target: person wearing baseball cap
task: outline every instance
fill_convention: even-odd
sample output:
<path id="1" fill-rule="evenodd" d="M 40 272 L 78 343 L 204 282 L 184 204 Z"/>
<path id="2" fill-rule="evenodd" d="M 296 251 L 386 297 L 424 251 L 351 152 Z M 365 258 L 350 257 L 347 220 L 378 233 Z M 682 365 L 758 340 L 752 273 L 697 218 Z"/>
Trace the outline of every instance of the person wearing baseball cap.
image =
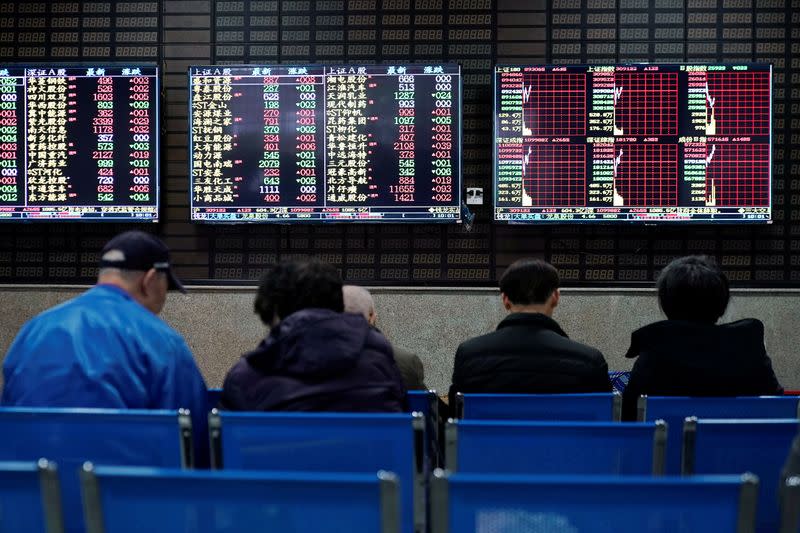
<path id="1" fill-rule="evenodd" d="M 165 304 L 168 290 L 186 291 L 172 270 L 167 246 L 154 235 L 140 231 L 127 231 L 111 239 L 101 251 L 97 285 L 79 296 L 41 313 L 23 326 L 6 354 L 3 366 L 5 383 L 0 403 L 4 406 L 157 409 L 189 409 L 192 415 L 196 466 L 208 465 L 207 426 L 207 387 L 188 346 L 180 334 L 158 316 Z"/>

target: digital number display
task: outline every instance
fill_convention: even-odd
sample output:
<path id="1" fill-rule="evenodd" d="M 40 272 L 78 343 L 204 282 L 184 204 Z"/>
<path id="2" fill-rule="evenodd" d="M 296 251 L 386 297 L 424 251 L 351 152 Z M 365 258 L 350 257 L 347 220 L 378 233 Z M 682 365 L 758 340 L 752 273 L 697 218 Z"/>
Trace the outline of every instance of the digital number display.
<path id="1" fill-rule="evenodd" d="M 415 65 L 345 66 L 274 66 L 190 67 L 190 97 L 191 219 L 213 222 L 358 221 L 424 222 L 460 222 L 461 188 L 461 77 L 458 65 Z"/>
<path id="2" fill-rule="evenodd" d="M 158 73 L 156 66 L 57 66 L 35 67 L 0 67 L 0 220 L 71 219 L 122 221 L 157 221 L 159 201 Z"/>

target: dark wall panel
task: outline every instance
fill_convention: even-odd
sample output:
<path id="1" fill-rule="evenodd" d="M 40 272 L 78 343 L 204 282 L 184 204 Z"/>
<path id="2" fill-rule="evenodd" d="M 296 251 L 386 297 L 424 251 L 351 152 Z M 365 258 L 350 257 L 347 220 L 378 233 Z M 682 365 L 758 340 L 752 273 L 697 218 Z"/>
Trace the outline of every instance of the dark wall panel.
<path id="1" fill-rule="evenodd" d="M 0 61 L 157 61 L 163 70 L 162 224 L 144 228 L 162 234 L 173 249 L 180 274 L 187 279 L 232 282 L 257 279 L 268 265 L 280 259 L 317 256 L 338 266 L 347 280 L 373 284 L 491 284 L 509 263 L 521 256 L 538 256 L 553 262 L 569 284 L 619 284 L 648 282 L 675 255 L 703 252 L 715 255 L 736 283 L 777 286 L 800 283 L 800 208 L 800 0 L 232 0 L 177 1 L 161 0 L 132 2 L 0 2 Z M 204 63 L 460 62 L 464 73 L 463 174 L 465 187 L 484 187 L 486 199 L 491 199 L 492 67 L 495 63 L 559 63 L 721 61 L 755 61 L 774 64 L 774 225 L 757 227 L 665 227 L 579 226 L 515 227 L 491 224 L 491 206 L 473 208 L 478 218 L 472 226 L 395 225 L 271 226 L 212 226 L 188 222 L 187 66 Z M 130 225 L 57 224 L 0 225 L 0 282 L 84 282 L 92 279 L 99 246 L 111 235 Z"/>

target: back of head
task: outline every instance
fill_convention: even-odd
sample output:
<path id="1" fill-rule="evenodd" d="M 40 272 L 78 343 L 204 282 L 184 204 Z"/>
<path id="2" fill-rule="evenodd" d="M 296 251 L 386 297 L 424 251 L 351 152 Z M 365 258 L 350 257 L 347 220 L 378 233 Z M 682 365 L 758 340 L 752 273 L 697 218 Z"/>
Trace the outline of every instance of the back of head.
<path id="1" fill-rule="evenodd" d="M 547 262 L 537 259 L 520 259 L 511 264 L 506 270 L 500 279 L 499 286 L 502 293 L 506 295 L 511 302 L 516 305 L 531 305 L 544 304 L 559 287 L 559 278 L 557 270 Z"/>
<path id="2" fill-rule="evenodd" d="M 341 313 L 344 308 L 342 290 L 342 278 L 333 266 L 316 260 L 294 262 L 282 262 L 269 269 L 264 275 L 260 283 L 254 305 L 255 311 L 266 325 L 270 325 L 301 309 L 312 308 L 329 309 Z"/>
<path id="3" fill-rule="evenodd" d="M 374 301 L 368 290 L 363 287 L 354 285 L 343 285 L 344 308 L 345 312 L 359 314 L 369 321 L 375 312 Z"/>
<path id="4" fill-rule="evenodd" d="M 727 278 L 713 259 L 709 257 L 696 255 L 676 259 L 663 269 L 657 281 L 658 296 L 661 309 L 670 320 L 682 320 L 713 324 L 725 313 L 729 300 L 729 284 Z"/>

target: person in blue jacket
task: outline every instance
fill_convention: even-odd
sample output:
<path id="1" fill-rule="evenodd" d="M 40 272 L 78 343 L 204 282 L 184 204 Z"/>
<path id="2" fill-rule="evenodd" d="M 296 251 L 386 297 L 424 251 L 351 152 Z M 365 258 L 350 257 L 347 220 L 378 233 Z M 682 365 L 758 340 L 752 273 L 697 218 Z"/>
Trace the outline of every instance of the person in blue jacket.
<path id="1" fill-rule="evenodd" d="M 4 384 L 1 403 L 5 406 L 140 409 L 187 409 L 191 411 L 195 441 L 195 465 L 208 465 L 206 385 L 189 348 L 181 335 L 157 316 L 164 306 L 168 289 L 185 290 L 170 268 L 168 247 L 155 236 L 139 231 L 129 231 L 112 238 L 102 250 L 97 284 L 81 295 L 39 314 L 22 327 L 8 351 L 3 364 Z"/>

